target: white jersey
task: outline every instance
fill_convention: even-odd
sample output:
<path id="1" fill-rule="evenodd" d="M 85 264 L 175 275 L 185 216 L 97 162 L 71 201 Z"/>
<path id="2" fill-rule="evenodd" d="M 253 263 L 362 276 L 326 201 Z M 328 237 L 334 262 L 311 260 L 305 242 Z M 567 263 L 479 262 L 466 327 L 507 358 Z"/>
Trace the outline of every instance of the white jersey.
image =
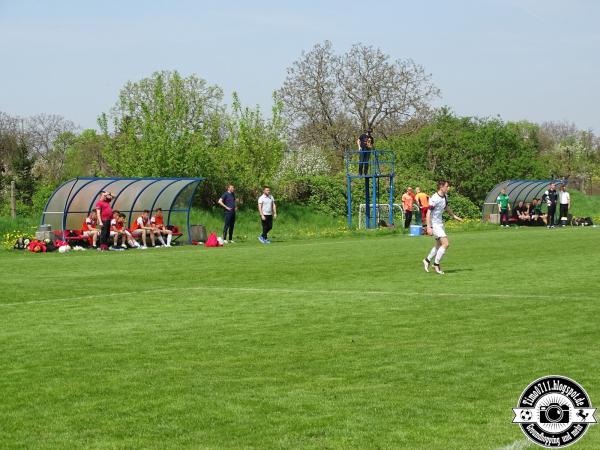
<path id="1" fill-rule="evenodd" d="M 273 196 L 271 195 L 267 196 L 263 194 L 259 197 L 258 201 L 258 205 L 262 205 L 262 211 L 263 215 L 272 215 L 273 213 L 273 205 L 275 201 Z"/>
<path id="2" fill-rule="evenodd" d="M 431 219 L 432 226 L 443 225 L 443 213 L 448 204 L 446 196 L 441 196 L 436 192 L 430 197 L 429 204 Z"/>

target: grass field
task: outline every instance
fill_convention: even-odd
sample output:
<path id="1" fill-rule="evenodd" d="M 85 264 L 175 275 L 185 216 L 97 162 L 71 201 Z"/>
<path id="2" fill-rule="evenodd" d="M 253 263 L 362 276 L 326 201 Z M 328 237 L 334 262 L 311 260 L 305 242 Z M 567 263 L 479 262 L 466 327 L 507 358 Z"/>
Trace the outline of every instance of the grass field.
<path id="1" fill-rule="evenodd" d="M 0 311 L 0 448 L 132 448 L 281 449 L 294 448 L 519 449 L 528 447 L 519 427 L 510 423 L 520 392 L 533 380 L 548 373 L 569 376 L 584 385 L 593 402 L 600 403 L 600 286 L 599 229 L 519 229 L 455 233 L 444 262 L 445 276 L 424 273 L 420 261 L 432 244 L 431 238 L 373 234 L 369 237 L 278 242 L 266 247 L 252 241 L 219 249 L 191 247 L 100 254 L 96 252 L 38 255 L 0 251 L 1 288 Z M 600 449 L 600 426 L 595 427 L 573 448 Z"/>

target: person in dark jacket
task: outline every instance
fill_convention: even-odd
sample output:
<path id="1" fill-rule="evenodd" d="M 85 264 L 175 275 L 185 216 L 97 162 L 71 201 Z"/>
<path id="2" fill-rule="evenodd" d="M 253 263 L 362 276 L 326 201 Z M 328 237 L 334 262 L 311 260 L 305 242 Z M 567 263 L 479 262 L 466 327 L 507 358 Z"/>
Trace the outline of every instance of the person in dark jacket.
<path id="1" fill-rule="evenodd" d="M 233 185 L 229 184 L 225 193 L 218 199 L 218 204 L 224 208 L 224 220 L 223 239 L 224 243 L 234 243 L 233 238 L 233 234 L 235 225 L 237 206 L 235 194 L 235 189 Z"/>
<path id="2" fill-rule="evenodd" d="M 554 228 L 555 224 L 555 218 L 556 208 L 558 201 L 558 195 L 555 183 L 551 183 L 548 190 L 543 194 L 542 198 L 542 202 L 546 202 L 547 206 L 547 228 Z"/>

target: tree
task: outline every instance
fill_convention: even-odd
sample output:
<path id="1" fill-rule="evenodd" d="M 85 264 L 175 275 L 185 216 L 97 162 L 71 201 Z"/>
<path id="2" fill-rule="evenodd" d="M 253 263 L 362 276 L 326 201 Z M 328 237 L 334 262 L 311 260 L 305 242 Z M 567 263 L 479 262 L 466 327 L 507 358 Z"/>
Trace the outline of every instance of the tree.
<path id="1" fill-rule="evenodd" d="M 157 176 L 168 177 L 201 176 L 205 179 L 200 188 L 201 204 L 214 206 L 216 194 L 221 194 L 227 182 L 236 184 L 238 196 L 241 200 L 257 194 L 261 184 L 272 180 L 281 160 L 285 146 L 284 133 L 285 129 L 280 102 L 276 101 L 270 119 L 265 119 L 259 108 L 252 109 L 242 106 L 238 96 L 234 94 L 231 112 L 221 104 L 222 92 L 220 88 L 207 85 L 205 81 L 193 75 L 184 79 L 176 72 L 156 72 L 150 77 L 137 82 L 128 82 L 122 90 L 117 103 L 110 113 L 101 115 L 99 121 L 105 143 L 103 154 L 112 173 L 122 176 Z"/>
<path id="2" fill-rule="evenodd" d="M 87 129 L 73 139 L 66 151 L 66 155 L 63 173 L 63 178 L 70 178 L 80 176 L 101 176 L 109 172 L 110 170 L 103 156 L 103 150 L 105 143 L 105 137 L 97 134 L 96 130 L 91 129 Z"/>
<path id="3" fill-rule="evenodd" d="M 549 170 L 539 158 L 538 126 L 525 122 L 505 123 L 498 119 L 463 117 L 457 117 L 446 108 L 442 108 L 430 123 L 411 135 L 401 135 L 390 138 L 385 145 L 397 152 L 397 172 L 417 178 L 421 177 L 434 180 L 447 179 L 459 193 L 466 196 L 476 204 L 480 204 L 489 190 L 497 183 L 507 179 L 530 178 L 536 179 L 546 177 Z"/>
<path id="4" fill-rule="evenodd" d="M 102 114 L 98 120 L 101 129 L 107 139 L 104 155 L 113 171 L 124 176 L 190 176 L 199 174 L 201 168 L 194 164 L 199 161 L 194 151 L 198 146 L 208 146 L 212 138 L 219 138 L 219 131 L 223 106 L 221 105 L 222 91 L 219 87 L 209 85 L 203 80 L 194 75 L 184 79 L 176 72 L 163 71 L 154 73 L 151 77 L 135 82 L 128 82 L 121 91 L 117 102 L 109 114 Z"/>
<path id="5" fill-rule="evenodd" d="M 54 148 L 54 144 L 60 136 L 66 133 L 74 134 L 79 128 L 75 123 L 57 114 L 38 114 L 30 117 L 26 121 L 26 131 L 29 137 L 31 150 L 36 159 L 41 159 L 42 161 L 57 157 L 51 154 Z"/>
<path id="6" fill-rule="evenodd" d="M 357 43 L 344 55 L 335 55 L 330 41 L 315 45 L 309 52 L 303 52 L 300 59 L 294 62 L 287 72 L 287 77 L 277 94 L 284 104 L 284 110 L 292 127 L 296 145 L 316 145 L 334 146 L 338 151 L 354 145 L 357 131 L 372 127 L 385 137 L 429 114 L 430 110 L 429 102 L 439 96 L 439 91 L 431 81 L 431 75 L 426 73 L 423 67 L 409 59 L 392 61 L 380 49 Z"/>
<path id="7" fill-rule="evenodd" d="M 12 117 L 7 114 L 0 112 L 0 190 L 2 199 L 8 199 L 8 195 L 3 195 L 8 191 L 8 187 L 13 180 L 16 186 L 16 191 L 17 205 L 18 209 L 25 209 L 27 214 L 30 206 L 35 187 L 35 178 L 32 170 L 34 162 L 34 158 L 31 153 L 30 148 L 30 141 L 24 127 L 24 120 L 16 117 Z"/>
<path id="8" fill-rule="evenodd" d="M 600 168 L 600 141 L 591 131 L 581 131 L 575 124 L 567 122 L 546 122 L 541 125 L 541 134 L 544 142 L 543 153 L 549 164 L 552 177 L 560 177 L 569 178 L 573 181 L 577 181 L 576 185 L 580 190 L 585 190 L 586 185 Z"/>

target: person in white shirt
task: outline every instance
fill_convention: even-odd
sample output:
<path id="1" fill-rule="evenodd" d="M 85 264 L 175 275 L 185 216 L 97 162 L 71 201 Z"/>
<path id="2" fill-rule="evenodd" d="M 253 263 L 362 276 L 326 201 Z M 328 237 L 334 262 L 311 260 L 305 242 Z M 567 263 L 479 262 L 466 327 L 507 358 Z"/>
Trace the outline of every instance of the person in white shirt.
<path id="1" fill-rule="evenodd" d="M 565 184 L 561 184 L 559 191 L 559 219 L 562 225 L 568 220 L 568 212 L 570 208 L 570 194 L 566 190 Z"/>
<path id="2" fill-rule="evenodd" d="M 264 244 L 269 244 L 271 243 L 268 237 L 268 232 L 272 229 L 273 223 L 273 219 L 277 219 L 277 211 L 275 201 L 270 192 L 270 188 L 268 186 L 264 186 L 263 193 L 258 200 L 258 210 L 260 215 L 262 226 L 262 233 L 258 238 L 259 241 Z"/>
<path id="3" fill-rule="evenodd" d="M 448 205 L 447 196 L 449 188 L 449 183 L 444 180 L 437 183 L 438 188 L 437 192 L 430 197 L 429 204 L 429 209 L 426 216 L 427 230 L 427 234 L 431 235 L 435 238 L 436 242 L 435 246 L 431 249 L 427 257 L 422 261 L 426 272 L 429 272 L 429 264 L 434 257 L 434 266 L 436 273 L 443 275 L 444 273 L 441 269 L 440 262 L 450 244 L 446 235 L 443 221 L 443 214 L 446 210 L 450 216 L 456 220 L 463 222 L 461 218 L 455 215 Z"/>

